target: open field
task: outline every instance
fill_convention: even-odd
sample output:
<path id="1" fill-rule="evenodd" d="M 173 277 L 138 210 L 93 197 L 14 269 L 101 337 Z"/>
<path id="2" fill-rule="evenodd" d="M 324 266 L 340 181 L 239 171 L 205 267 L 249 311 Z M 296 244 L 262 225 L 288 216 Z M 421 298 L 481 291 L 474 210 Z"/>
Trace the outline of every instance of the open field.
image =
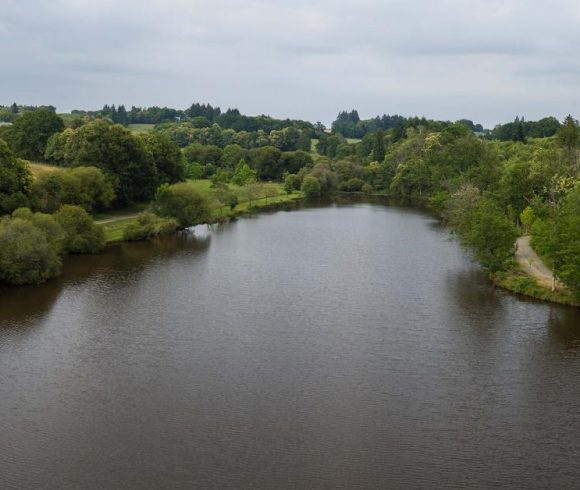
<path id="1" fill-rule="evenodd" d="M 59 171 L 61 170 L 61 167 L 50 165 L 49 164 L 26 161 L 34 178 L 36 178 L 43 173 Z"/>
<path id="2" fill-rule="evenodd" d="M 314 138 L 312 139 L 311 140 L 311 144 L 310 153 L 312 158 L 314 162 L 316 162 L 323 156 L 318 153 L 318 152 L 316 148 L 317 143 L 318 145 L 319 140 Z"/>
<path id="3" fill-rule="evenodd" d="M 155 125 L 153 124 L 130 124 L 129 123 L 128 128 L 132 133 L 139 134 L 146 133 L 152 131 Z"/>

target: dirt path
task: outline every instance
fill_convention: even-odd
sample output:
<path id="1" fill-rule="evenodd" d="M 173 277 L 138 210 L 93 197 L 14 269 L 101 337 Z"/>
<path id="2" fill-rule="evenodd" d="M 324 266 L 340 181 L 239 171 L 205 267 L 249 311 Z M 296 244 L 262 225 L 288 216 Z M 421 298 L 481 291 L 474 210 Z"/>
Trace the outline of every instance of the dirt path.
<path id="1" fill-rule="evenodd" d="M 530 246 L 530 236 L 523 236 L 517 239 L 515 257 L 517 261 L 525 272 L 529 275 L 534 278 L 543 286 L 551 289 L 553 284 L 554 278 L 552 271 L 546 266 L 540 258 Z M 558 286 L 557 282 L 555 285 Z"/>
<path id="2" fill-rule="evenodd" d="M 131 213 L 131 214 L 116 216 L 112 218 L 103 219 L 101 220 L 95 220 L 95 224 L 99 225 L 104 224 L 116 222 L 137 217 L 139 213 Z"/>

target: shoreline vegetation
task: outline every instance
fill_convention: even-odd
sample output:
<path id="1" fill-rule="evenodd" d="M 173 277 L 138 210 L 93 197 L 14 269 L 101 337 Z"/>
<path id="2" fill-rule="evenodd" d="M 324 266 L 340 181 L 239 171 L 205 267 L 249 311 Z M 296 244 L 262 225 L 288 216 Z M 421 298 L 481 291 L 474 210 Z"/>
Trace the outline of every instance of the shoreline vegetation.
<path id="1" fill-rule="evenodd" d="M 578 122 L 570 115 L 562 123 L 552 116 L 536 121 L 515 120 L 488 130 L 466 119 L 454 122 L 386 115 L 362 121 L 355 110 L 340 112 L 330 128 L 300 120 L 280 120 L 265 116 L 247 116 L 232 108 L 224 112 L 219 108 L 196 103 L 186 110 L 105 106 L 101 111 L 79 111 L 58 115 L 54 107 L 0 106 L 0 142 L 0 282 L 8 284 L 40 283 L 60 273 L 64 253 L 97 253 L 107 244 L 148 239 L 202 223 L 223 222 L 240 215 L 296 201 L 343 194 L 387 197 L 425 206 L 438 216 L 498 287 L 538 299 L 576 306 L 580 305 L 580 131 Z M 555 288 L 514 255 L 517 238 L 527 234 L 526 251 L 553 271 Z"/>
<path id="2" fill-rule="evenodd" d="M 247 188 L 236 186 L 233 191 L 236 195 L 237 203 L 233 207 L 214 200 L 214 204 L 207 219 L 196 224 L 209 224 L 223 222 L 236 217 L 253 213 L 260 210 L 270 209 L 279 205 L 296 202 L 305 198 L 302 192 L 296 191 L 288 194 L 283 191 L 281 184 L 273 183 L 268 183 L 255 188 L 255 197 L 249 198 Z M 118 218 L 113 215 L 100 215 L 95 221 L 96 225 L 104 229 L 107 245 L 113 245 L 125 241 L 124 232 L 127 228 L 136 223 L 139 213 L 149 210 L 150 206 L 138 207 L 136 211 L 128 215 L 122 214 Z M 206 196 L 211 200 L 212 194 L 221 192 L 219 188 L 212 188 L 210 180 L 187 180 L 188 185 L 199 193 Z"/>

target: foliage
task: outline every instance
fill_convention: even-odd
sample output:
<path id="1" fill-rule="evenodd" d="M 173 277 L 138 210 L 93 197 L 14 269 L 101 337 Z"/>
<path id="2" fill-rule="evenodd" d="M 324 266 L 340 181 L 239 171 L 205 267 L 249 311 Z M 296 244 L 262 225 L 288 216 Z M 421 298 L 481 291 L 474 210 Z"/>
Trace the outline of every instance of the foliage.
<path id="1" fill-rule="evenodd" d="M 577 183 L 575 188 L 568 193 L 561 205 L 555 207 L 551 213 L 535 220 L 532 227 L 533 246 L 541 253 L 551 259 L 556 276 L 565 284 L 580 294 L 580 183 Z"/>
<path id="2" fill-rule="evenodd" d="M 248 159 L 251 166 L 256 172 L 259 179 L 264 180 L 279 180 L 281 177 L 284 169 L 281 164 L 281 159 L 282 153 L 279 149 L 272 146 L 263 146 L 265 147 L 255 148 L 248 151 Z"/>
<path id="3" fill-rule="evenodd" d="M 299 176 L 295 174 L 289 174 L 285 177 L 284 182 L 284 190 L 289 194 L 299 190 L 302 182 Z"/>
<path id="4" fill-rule="evenodd" d="M 88 212 L 107 209 L 113 201 L 115 196 L 112 183 L 107 179 L 101 170 L 95 167 L 78 167 L 54 172 L 47 172 L 40 174 L 31 186 L 31 201 L 34 208 L 44 212 L 53 213 L 65 204 L 79 205 Z"/>
<path id="5" fill-rule="evenodd" d="M 479 260 L 483 267 L 493 272 L 507 269 L 511 264 L 515 241 L 518 236 L 518 231 L 512 222 L 495 202 L 489 199 L 482 199 L 476 208 L 472 216 L 472 225 L 464 237 L 465 244 L 474 250 L 475 257 Z"/>
<path id="6" fill-rule="evenodd" d="M 382 130 L 379 130 L 375 132 L 372 150 L 373 158 L 375 161 L 382 162 L 386 156 L 386 152 L 384 138 L 384 134 Z"/>
<path id="7" fill-rule="evenodd" d="M 232 182 L 237 185 L 242 186 L 246 185 L 249 183 L 254 182 L 257 178 L 257 173 L 247 165 L 244 160 L 241 160 L 236 168 L 232 178 Z"/>
<path id="8" fill-rule="evenodd" d="M 137 202 L 149 200 L 153 195 L 159 179 L 159 171 L 153 158 L 153 150 L 148 152 L 142 138 L 134 135 L 128 130 L 120 125 L 115 125 L 102 121 L 94 121 L 75 130 L 68 130 L 55 137 L 49 144 L 46 156 L 57 164 L 69 166 L 96 166 L 112 177 L 118 205 L 125 205 L 133 201 Z M 160 164 L 165 177 L 172 172 L 171 168 Z"/>
<path id="9" fill-rule="evenodd" d="M 486 136 L 490 139 L 496 139 L 502 141 L 522 141 L 528 138 L 541 138 L 553 136 L 559 129 L 561 125 L 557 118 L 553 117 L 548 117 L 535 121 L 525 121 L 517 116 L 514 121 L 509 123 L 496 125 L 494 129 Z"/>
<path id="10" fill-rule="evenodd" d="M 479 189 L 471 185 L 466 185 L 449 197 L 444 215 L 453 230 L 459 237 L 462 243 L 473 251 L 474 255 L 484 268 L 491 272 L 505 270 L 510 267 L 514 244 L 518 234 L 517 230 L 512 222 L 496 202 L 488 196 L 481 196 Z"/>
<path id="11" fill-rule="evenodd" d="M 225 167 L 231 169 L 235 169 L 239 165 L 241 161 L 245 159 L 247 151 L 238 144 L 230 144 L 225 147 L 222 153 L 221 158 L 221 164 Z"/>
<path id="12" fill-rule="evenodd" d="M 0 139 L 0 216 L 12 212 L 13 210 L 28 204 L 27 194 L 28 194 L 31 181 L 31 175 L 25 164 L 21 161 L 14 157 L 8 146 L 4 141 Z"/>
<path id="13" fill-rule="evenodd" d="M 156 194 L 154 204 L 154 210 L 159 216 L 174 218 L 178 221 L 180 227 L 186 227 L 198 224 L 208 220 L 210 216 L 210 212 L 208 200 L 187 183 L 178 183 L 180 184 L 169 185 L 165 184 L 159 187 Z"/>
<path id="14" fill-rule="evenodd" d="M 302 183 L 301 190 L 305 194 L 307 198 L 312 198 L 321 196 L 321 185 L 319 180 L 315 176 L 309 175 L 304 178 Z"/>
<path id="15" fill-rule="evenodd" d="M 310 154 L 304 151 L 287 151 L 282 153 L 280 160 L 280 165 L 284 173 L 285 172 L 292 173 L 296 173 L 304 167 L 311 167 L 313 164 L 313 160 Z"/>
<path id="16" fill-rule="evenodd" d="M 363 180 L 359 178 L 353 178 L 342 182 L 339 186 L 339 190 L 346 192 L 360 192 L 365 184 Z"/>
<path id="17" fill-rule="evenodd" d="M 535 219 L 534 210 L 529 206 L 528 206 L 521 212 L 520 217 L 520 221 L 522 224 L 526 233 L 529 233 L 530 229 L 533 224 Z"/>
<path id="18" fill-rule="evenodd" d="M 139 214 L 134 222 L 132 222 L 123 230 L 123 239 L 129 241 L 135 241 L 144 240 L 161 235 L 170 234 L 176 231 L 179 225 L 176 219 L 172 218 L 162 218 L 148 211 L 146 211 Z"/>
<path id="19" fill-rule="evenodd" d="M 204 172 L 204 166 L 198 163 L 191 163 L 187 168 L 187 172 L 186 170 L 187 177 L 194 180 L 198 180 L 203 178 Z"/>
<path id="20" fill-rule="evenodd" d="M 220 205 L 220 207 L 227 206 L 233 210 L 237 205 L 239 201 L 237 196 L 235 192 L 230 189 L 227 185 L 220 185 L 222 186 L 216 187 L 213 194 L 216 200 Z"/>
<path id="21" fill-rule="evenodd" d="M 53 215 L 37 212 L 33 212 L 28 208 L 23 207 L 16 210 L 12 213 L 12 218 L 22 219 L 30 222 L 39 229 L 44 232 L 51 247 L 58 253 L 63 253 L 65 250 L 65 233 L 63 228 L 55 219 Z"/>
<path id="22" fill-rule="evenodd" d="M 160 184 L 167 183 L 172 184 L 184 180 L 185 176 L 185 160 L 183 155 L 179 148 L 170 138 L 165 135 L 157 133 L 148 133 L 141 136 L 144 146 L 144 148 L 157 171 L 157 182 Z"/>
<path id="23" fill-rule="evenodd" d="M 23 113 L 15 119 L 10 129 L 10 144 L 17 156 L 31 160 L 43 160 L 48 140 L 54 134 L 61 132 L 64 128 L 64 121 L 49 108 L 42 107 L 34 111 Z"/>
<path id="24" fill-rule="evenodd" d="M 62 231 L 51 217 L 41 216 L 35 216 L 28 210 L 29 216 L 25 211 L 12 217 L 6 216 L 0 220 L 0 281 L 10 284 L 35 284 L 43 282 L 60 273 L 62 263 L 59 255 L 60 247 L 59 239 L 62 235 Z"/>
<path id="25" fill-rule="evenodd" d="M 86 253 L 97 253 L 105 246 L 105 238 L 103 230 L 95 225 L 90 215 L 81 207 L 70 205 L 63 205 L 53 216 L 62 227 L 65 233 L 64 248 L 67 252 L 83 254 Z"/>
<path id="26" fill-rule="evenodd" d="M 320 160 L 307 175 L 310 176 L 315 177 L 320 185 L 320 194 L 323 195 L 329 194 L 335 191 L 338 185 L 338 178 L 336 173 L 332 169 L 330 164 Z M 312 186 L 309 183 L 307 187 Z M 304 184 L 304 179 L 303 180 L 303 186 Z M 308 169 L 303 169 L 304 171 Z"/>

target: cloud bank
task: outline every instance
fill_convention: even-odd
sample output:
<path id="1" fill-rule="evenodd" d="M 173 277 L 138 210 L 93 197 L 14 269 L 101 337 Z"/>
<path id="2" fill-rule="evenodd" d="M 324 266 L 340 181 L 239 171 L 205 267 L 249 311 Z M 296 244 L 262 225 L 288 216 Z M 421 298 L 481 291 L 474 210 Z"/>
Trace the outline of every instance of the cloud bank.
<path id="1" fill-rule="evenodd" d="M 248 114 L 264 114 L 330 122 L 341 109 L 357 108 L 363 118 L 384 112 L 455 120 L 466 117 L 490 126 L 523 114 L 528 120 L 548 115 L 580 114 L 580 58 L 575 54 L 580 43 L 580 4 L 575 0 L 547 3 L 534 0 L 489 0 L 485 2 L 466 0 L 364 0 L 354 1 L 328 0 L 97 0 L 2 0 L 0 15 L 0 103 L 52 104 L 65 111 L 75 108 L 98 108 L 107 103 L 131 105 L 163 105 L 185 108 L 193 101 L 208 102 L 223 108 L 236 107 Z"/>

